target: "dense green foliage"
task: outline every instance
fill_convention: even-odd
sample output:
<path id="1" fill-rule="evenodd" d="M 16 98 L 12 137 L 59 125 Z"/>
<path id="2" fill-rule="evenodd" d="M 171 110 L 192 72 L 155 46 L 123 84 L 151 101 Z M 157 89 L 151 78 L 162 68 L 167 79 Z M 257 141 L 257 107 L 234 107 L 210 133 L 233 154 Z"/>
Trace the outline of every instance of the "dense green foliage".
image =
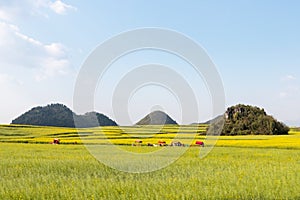
<path id="1" fill-rule="evenodd" d="M 102 114 L 94 112 L 87 113 L 84 115 L 78 115 L 73 112 L 69 108 L 64 105 L 60 104 L 51 104 L 44 107 L 37 107 L 33 108 L 12 121 L 12 124 L 21 124 L 32 125 L 45 126 L 68 127 L 75 127 L 74 118 L 76 121 L 76 127 L 86 127 L 107 126 L 116 126 L 117 124 L 106 116 Z"/>
<path id="2" fill-rule="evenodd" d="M 284 124 L 278 121 L 271 116 L 267 115 L 264 109 L 252 106 L 239 104 L 228 108 L 225 114 L 225 123 L 223 128 L 222 135 L 244 135 L 253 134 L 274 135 L 279 135 L 288 134 L 289 128 Z"/>
<path id="3" fill-rule="evenodd" d="M 73 112 L 67 107 L 61 104 L 53 104 L 43 107 L 39 106 L 34 108 L 23 114 L 14 120 L 13 119 L 12 124 L 20 124 L 35 125 L 48 126 L 69 127 L 74 127 L 73 114 Z"/>
<path id="4" fill-rule="evenodd" d="M 100 113 L 94 112 L 89 112 L 83 115 L 75 115 L 74 117 L 76 121 L 75 122 L 76 127 L 89 127 L 106 126 L 117 126 L 117 123 L 111 119 L 104 115 Z"/>
<path id="5" fill-rule="evenodd" d="M 135 124 L 140 125 L 156 125 L 173 124 L 177 124 L 177 122 L 175 121 L 169 116 L 165 113 L 161 111 L 156 111 L 152 112 L 146 116 L 138 122 Z"/>

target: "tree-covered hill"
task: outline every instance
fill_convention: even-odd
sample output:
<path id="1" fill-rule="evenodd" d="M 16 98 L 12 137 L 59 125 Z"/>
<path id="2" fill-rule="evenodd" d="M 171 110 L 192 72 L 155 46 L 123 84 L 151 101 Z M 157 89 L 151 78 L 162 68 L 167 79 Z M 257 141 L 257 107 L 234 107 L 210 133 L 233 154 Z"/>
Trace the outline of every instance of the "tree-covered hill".
<path id="1" fill-rule="evenodd" d="M 89 112 L 83 115 L 75 115 L 76 124 L 75 122 L 76 127 L 88 127 L 105 126 L 117 126 L 117 123 L 111 119 L 104 115 L 100 113 L 94 112 Z"/>
<path id="2" fill-rule="evenodd" d="M 116 126 L 117 124 L 106 116 L 102 114 L 94 112 L 87 113 L 83 115 L 78 115 L 76 114 L 66 106 L 62 104 L 51 104 L 41 108 L 41 106 L 33 108 L 12 121 L 12 124 L 22 124 L 31 125 L 46 126 L 69 127 L 75 127 L 74 118 L 76 119 L 76 127 L 86 127 L 109 126 Z"/>
<path id="3" fill-rule="evenodd" d="M 135 124 L 140 125 L 157 125 L 172 124 L 176 124 L 177 126 L 177 122 L 173 120 L 170 116 L 165 113 L 161 111 L 154 111 L 147 115 L 138 122 Z"/>
<path id="4" fill-rule="evenodd" d="M 225 123 L 222 131 L 222 135 L 243 135 L 254 134 L 273 135 L 277 135 L 288 134 L 289 129 L 286 125 L 281 122 L 277 121 L 273 116 L 267 115 L 263 108 L 262 109 L 254 106 L 239 104 L 235 106 L 229 107 L 225 113 Z"/>

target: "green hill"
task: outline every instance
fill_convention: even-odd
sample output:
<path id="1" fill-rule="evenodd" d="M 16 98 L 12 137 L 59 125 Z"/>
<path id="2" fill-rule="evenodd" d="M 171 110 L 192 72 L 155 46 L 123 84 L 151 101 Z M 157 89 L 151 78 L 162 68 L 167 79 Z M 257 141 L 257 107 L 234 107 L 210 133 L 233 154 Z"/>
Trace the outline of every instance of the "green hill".
<path id="1" fill-rule="evenodd" d="M 275 135 L 279 135 L 288 134 L 289 129 L 286 125 L 281 122 L 277 121 L 273 116 L 267 115 L 263 108 L 262 109 L 254 106 L 239 104 L 235 106 L 229 107 L 225 113 L 225 123 L 222 131 L 222 135 L 246 135 L 250 134 Z"/>
<path id="2" fill-rule="evenodd" d="M 94 112 L 89 112 L 83 115 L 75 115 L 74 117 L 76 121 L 75 122 L 76 127 L 89 127 L 106 126 L 117 126 L 117 123 L 111 119 L 104 115 L 100 113 Z"/>
<path id="3" fill-rule="evenodd" d="M 41 106 L 33 108 L 12 121 L 12 124 L 21 124 L 32 125 L 45 126 L 68 127 L 75 127 L 74 118 L 76 121 L 76 126 L 81 128 L 86 127 L 109 126 L 117 126 L 116 122 L 110 119 L 106 116 L 102 114 L 94 112 L 90 112 L 83 115 L 78 115 L 74 113 L 71 109 L 62 104 L 51 104 L 41 108 Z"/>
<path id="4" fill-rule="evenodd" d="M 175 121 L 169 116 L 165 113 L 161 111 L 154 111 L 147 115 L 138 122 L 137 121 L 136 125 L 160 125 L 169 124 L 173 124 L 177 125 L 177 122 Z"/>

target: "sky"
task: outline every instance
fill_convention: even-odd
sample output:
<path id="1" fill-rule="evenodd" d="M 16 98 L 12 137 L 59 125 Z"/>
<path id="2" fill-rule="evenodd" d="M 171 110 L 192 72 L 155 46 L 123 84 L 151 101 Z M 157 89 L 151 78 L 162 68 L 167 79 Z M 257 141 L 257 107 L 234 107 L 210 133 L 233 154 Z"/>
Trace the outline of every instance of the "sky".
<path id="1" fill-rule="evenodd" d="M 225 107 L 241 103 L 262 107 L 269 114 L 291 126 L 300 126 L 300 7 L 300 1 L 243 0 L 239 1 L 224 0 L 176 1 L 154 1 L 135 0 L 122 1 L 36 0 L 14 0 L 8 1 L 0 0 L 0 88 L 1 92 L 0 117 L 0 124 L 9 123 L 21 114 L 35 106 L 42 106 L 52 103 L 62 103 L 73 109 L 73 99 L 75 83 L 83 63 L 97 46 L 117 34 L 137 28 L 152 27 L 174 30 L 187 36 L 203 47 L 216 66 L 223 83 L 225 98 Z M 186 124 L 201 121 L 205 121 L 212 117 L 212 107 L 210 94 L 202 78 L 196 75 L 188 64 L 177 57 L 164 52 L 146 50 L 127 55 L 114 62 L 99 82 L 95 96 L 95 110 L 117 120 L 119 124 L 130 125 L 113 110 L 112 100 L 115 87 L 123 77 L 137 66 L 150 63 L 158 63 L 168 65 L 184 77 L 195 93 L 200 112 L 199 116 L 182 119 L 182 110 L 177 97 L 167 88 L 156 85 L 147 85 L 133 91 L 129 99 L 119 103 L 126 105 L 132 124 L 151 111 L 159 108 L 165 111 L 178 122 Z"/>

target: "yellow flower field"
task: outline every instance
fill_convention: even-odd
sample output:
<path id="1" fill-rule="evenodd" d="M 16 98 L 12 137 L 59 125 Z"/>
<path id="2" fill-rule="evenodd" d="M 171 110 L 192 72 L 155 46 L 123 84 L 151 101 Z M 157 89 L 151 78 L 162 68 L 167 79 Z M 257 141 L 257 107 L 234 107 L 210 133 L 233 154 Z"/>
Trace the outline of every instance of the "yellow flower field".
<path id="1" fill-rule="evenodd" d="M 162 127 L 158 126 L 130 127 L 105 127 L 99 128 L 79 129 L 69 128 L 47 127 L 28 126 L 8 125 L 0 125 L 0 142 L 27 143 L 41 143 L 50 144 L 54 138 L 60 139 L 61 144 L 109 144 L 130 145 L 134 144 L 136 140 L 141 140 L 143 145 L 147 145 L 148 143 L 155 144 L 159 141 L 165 141 L 167 145 L 174 141 L 179 141 L 187 145 L 194 145 L 197 140 L 204 141 L 205 145 L 214 145 L 216 140 L 216 146 L 237 147 L 248 147 L 289 148 L 287 149 L 293 148 L 300 149 L 300 131 L 296 129 L 291 129 L 289 135 L 258 135 L 236 136 L 211 136 L 199 135 L 200 132 L 204 132 L 207 126 L 205 125 L 199 126 L 166 126 Z"/>

